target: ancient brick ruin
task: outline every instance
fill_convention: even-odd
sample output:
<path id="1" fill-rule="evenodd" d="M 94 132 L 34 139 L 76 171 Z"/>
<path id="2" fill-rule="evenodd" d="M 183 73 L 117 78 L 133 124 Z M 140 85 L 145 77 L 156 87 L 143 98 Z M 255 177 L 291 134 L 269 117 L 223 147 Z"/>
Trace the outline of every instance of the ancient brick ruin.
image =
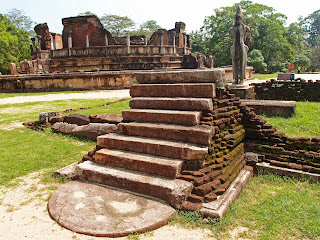
<path id="1" fill-rule="evenodd" d="M 50 33 L 47 23 L 39 24 L 34 28 L 37 34 L 38 44 L 37 48 L 34 37 L 32 40 L 31 52 L 33 61 L 21 62 L 17 68 L 13 62 L 10 66 L 12 75 L 60 72 L 111 70 L 141 69 L 186 68 L 213 67 L 213 57 L 207 59 L 203 56 L 191 56 L 190 36 L 185 33 L 185 24 L 182 22 L 176 22 L 175 26 L 172 30 L 160 29 L 153 33 L 149 40 L 145 35 L 137 36 L 114 37 L 102 24 L 97 16 L 80 16 L 61 19 L 64 27 L 62 34 Z"/>

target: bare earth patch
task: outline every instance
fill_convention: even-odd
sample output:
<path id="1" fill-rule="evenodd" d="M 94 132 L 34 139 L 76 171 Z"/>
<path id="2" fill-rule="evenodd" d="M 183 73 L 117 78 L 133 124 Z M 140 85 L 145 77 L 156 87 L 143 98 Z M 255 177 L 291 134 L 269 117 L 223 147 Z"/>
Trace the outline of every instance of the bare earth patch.
<path id="1" fill-rule="evenodd" d="M 15 122 L 12 122 L 8 124 L 4 124 L 0 125 L 0 129 L 2 130 L 9 131 L 21 128 L 25 128 L 24 127 L 22 122 L 13 121 Z"/>

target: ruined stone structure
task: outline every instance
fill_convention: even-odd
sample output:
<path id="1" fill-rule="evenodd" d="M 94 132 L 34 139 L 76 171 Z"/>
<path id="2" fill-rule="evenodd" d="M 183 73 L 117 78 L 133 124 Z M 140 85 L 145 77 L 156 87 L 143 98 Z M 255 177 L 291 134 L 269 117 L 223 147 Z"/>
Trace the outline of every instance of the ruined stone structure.
<path id="1" fill-rule="evenodd" d="M 154 33 L 149 40 L 146 36 L 135 36 L 113 37 L 111 33 L 104 28 L 97 16 L 81 16 L 61 19 L 64 27 L 62 35 L 50 33 L 47 23 L 39 24 L 34 28 L 37 34 L 38 44 L 37 48 L 34 37 L 32 40 L 31 52 L 33 61 L 29 64 L 34 70 L 28 71 L 22 66 L 16 67 L 12 63 L 11 70 L 11 75 L 23 74 L 40 73 L 103 70 L 153 69 L 182 68 L 183 56 L 191 54 L 190 43 L 190 36 L 185 33 L 185 24 L 182 22 L 177 22 L 172 30 L 160 29 Z M 190 67 L 187 63 L 183 65 L 187 68 L 195 68 L 202 67 L 206 65 L 213 67 L 213 59 L 209 59 L 208 62 L 200 63 Z M 198 56 L 195 61 L 203 62 L 202 57 Z"/>

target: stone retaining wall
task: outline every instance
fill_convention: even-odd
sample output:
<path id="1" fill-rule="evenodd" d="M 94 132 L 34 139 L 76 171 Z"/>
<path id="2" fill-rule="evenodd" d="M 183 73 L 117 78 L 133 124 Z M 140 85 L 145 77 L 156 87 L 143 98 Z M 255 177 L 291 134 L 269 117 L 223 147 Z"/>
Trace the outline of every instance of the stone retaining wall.
<path id="1" fill-rule="evenodd" d="M 267 99 L 274 100 L 300 101 L 309 101 L 320 102 L 320 79 L 315 82 L 311 81 L 294 81 L 276 80 L 272 80 L 262 83 L 257 83 L 251 84 L 255 86 L 256 99 L 267 100 Z"/>

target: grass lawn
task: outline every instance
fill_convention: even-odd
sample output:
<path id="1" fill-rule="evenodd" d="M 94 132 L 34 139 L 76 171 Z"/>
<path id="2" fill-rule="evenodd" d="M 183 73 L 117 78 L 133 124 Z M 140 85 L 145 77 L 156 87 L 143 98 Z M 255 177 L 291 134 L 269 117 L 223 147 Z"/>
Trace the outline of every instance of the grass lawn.
<path id="1" fill-rule="evenodd" d="M 45 92 L 29 93 L 0 93 L 0 99 L 4 98 L 20 96 L 31 96 L 44 95 L 55 94 L 59 94 L 64 93 L 62 94 L 75 93 L 82 93 L 93 92 L 91 91 L 64 91 L 62 92 Z"/>
<path id="2" fill-rule="evenodd" d="M 247 186 L 228 211 L 226 217 L 219 221 L 210 218 L 208 224 L 203 223 L 203 218 L 198 212 L 178 212 L 169 224 L 177 224 L 188 228 L 201 227 L 211 229 L 212 235 L 218 239 L 230 239 L 230 230 L 237 229 L 243 230 L 239 237 L 250 239 L 316 239 L 320 234 L 320 184 L 313 184 L 272 175 L 261 175 L 252 178 Z M 51 111 L 62 111 L 72 108 L 79 112 L 86 114 L 117 113 L 129 108 L 129 100 L 102 106 L 106 103 L 115 100 L 97 99 L 85 100 L 68 100 L 48 102 L 15 104 L 9 105 L 0 105 L 0 185 L 8 186 L 11 180 L 17 177 L 22 176 L 34 171 L 43 171 L 44 180 L 55 183 L 59 180 L 50 176 L 57 169 L 80 160 L 84 154 L 95 146 L 95 142 L 83 139 L 53 133 L 49 130 L 37 132 L 21 127 L 21 122 L 37 120 L 40 112 Z M 280 131 L 284 131 L 288 136 L 302 135 L 314 136 L 320 133 L 318 119 L 320 108 L 319 103 L 305 103 L 297 103 L 297 114 L 290 118 L 267 118 L 267 121 L 275 125 Z M 91 109 L 78 110 L 81 107 L 90 107 Z M 279 122 L 284 121 L 283 127 Z"/>
<path id="3" fill-rule="evenodd" d="M 279 131 L 284 132 L 287 136 L 292 137 L 320 137 L 320 102 L 297 102 L 297 106 L 295 115 L 288 117 L 279 117 L 281 116 L 270 117 L 264 116 L 263 118 L 269 123 L 273 125 Z"/>
<path id="4" fill-rule="evenodd" d="M 255 78 L 261 80 L 271 79 L 272 78 L 277 79 L 278 74 L 276 73 L 272 74 L 253 74 L 253 78 Z"/>

